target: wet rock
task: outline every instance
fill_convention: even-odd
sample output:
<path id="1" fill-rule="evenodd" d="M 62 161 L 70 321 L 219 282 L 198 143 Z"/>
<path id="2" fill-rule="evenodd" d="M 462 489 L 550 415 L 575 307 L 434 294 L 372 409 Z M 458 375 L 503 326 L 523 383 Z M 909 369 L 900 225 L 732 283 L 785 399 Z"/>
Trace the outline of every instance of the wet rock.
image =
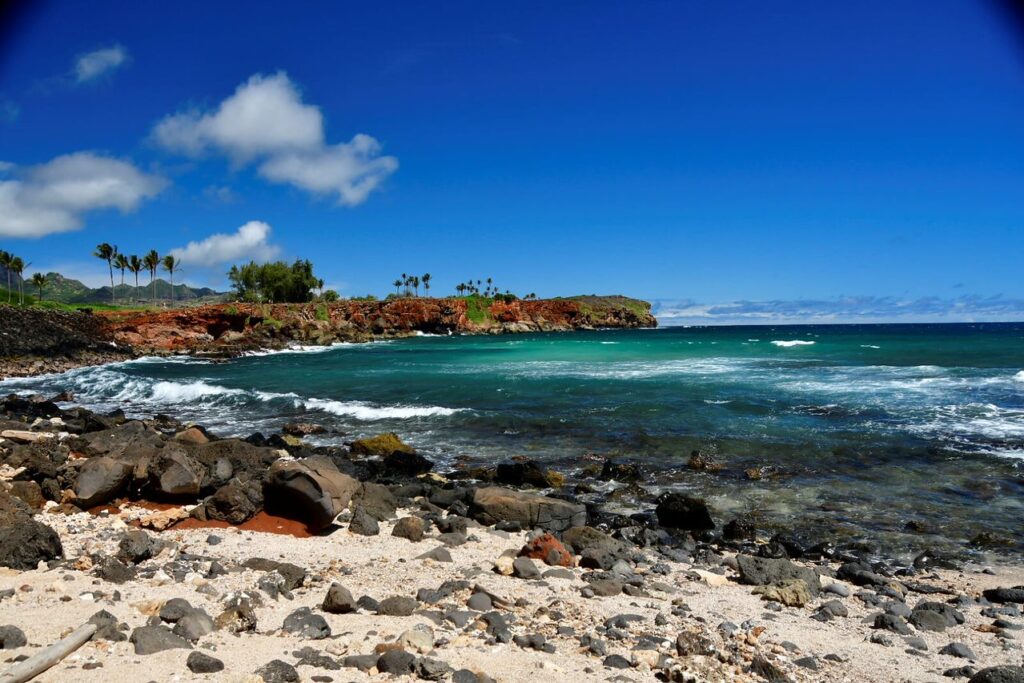
<path id="1" fill-rule="evenodd" d="M 516 522 L 528 528 L 539 528 L 554 532 L 561 532 L 573 527 L 585 524 L 587 515 L 585 506 L 553 498 L 536 495 L 500 487 L 484 487 L 476 490 L 471 507 L 471 513 L 476 520 L 486 525 L 495 524 L 499 522 Z"/>
<path id="2" fill-rule="evenodd" d="M 329 526 L 338 514 L 347 507 L 360 486 L 358 481 L 338 470 L 334 463 L 326 458 L 314 457 L 299 461 L 279 460 L 272 464 L 267 473 L 263 489 L 264 505 L 268 512 L 300 520 L 312 529 L 319 530 Z"/>
<path id="3" fill-rule="evenodd" d="M 192 651 L 189 655 L 186 661 L 187 668 L 193 673 L 202 674 L 219 672 L 224 670 L 224 663 L 218 659 L 199 651 Z"/>
<path id="4" fill-rule="evenodd" d="M 132 476 L 133 468 L 130 464 L 107 457 L 94 457 L 86 460 L 79 470 L 73 489 L 75 496 L 75 504 L 84 509 L 104 504 L 111 501 L 127 488 Z"/>
<path id="5" fill-rule="evenodd" d="M 977 661 L 977 657 L 973 652 L 965 643 L 953 642 L 938 650 L 939 654 L 940 654 Z"/>
<path id="6" fill-rule="evenodd" d="M 356 611 L 357 607 L 356 603 L 350 591 L 339 583 L 335 582 L 329 588 L 322 605 L 323 611 L 334 614 L 344 614 Z"/>
<path id="7" fill-rule="evenodd" d="M 526 485 L 538 488 L 547 488 L 559 486 L 558 480 L 553 473 L 545 470 L 534 460 L 524 460 L 520 461 L 509 461 L 498 464 L 494 478 L 497 483 L 515 486 L 521 486 Z"/>
<path id="8" fill-rule="evenodd" d="M 411 597 L 403 596 L 391 596 L 381 601 L 376 610 L 378 614 L 388 616 L 398 616 L 402 617 L 412 615 L 418 607 L 417 601 Z"/>
<path id="9" fill-rule="evenodd" d="M 0 649 L 14 649 L 27 645 L 27 640 L 23 631 L 17 627 L 12 625 L 0 626 Z"/>
<path id="10" fill-rule="evenodd" d="M 752 541 L 756 539 L 757 531 L 754 521 L 748 517 L 741 517 L 732 520 L 726 524 L 723 530 L 723 537 L 728 540 L 737 541 Z"/>
<path id="11" fill-rule="evenodd" d="M 133 630 L 129 639 L 134 646 L 134 652 L 138 655 L 147 655 L 170 649 L 191 649 L 191 644 L 182 637 L 175 634 L 165 626 L 157 625 L 139 627 Z"/>
<path id="12" fill-rule="evenodd" d="M 261 677 L 264 683 L 292 683 L 300 680 L 297 670 L 291 665 L 281 660 L 274 659 L 255 671 L 256 674 Z"/>
<path id="13" fill-rule="evenodd" d="M 291 422 L 285 424 L 281 429 L 281 433 L 294 436 L 304 436 L 322 434 L 328 431 L 322 426 L 317 424 L 306 422 Z"/>
<path id="14" fill-rule="evenodd" d="M 599 477 L 602 481 L 635 482 L 640 481 L 643 477 L 643 471 L 640 465 L 637 463 L 617 461 L 609 459 L 604 461 Z"/>
<path id="15" fill-rule="evenodd" d="M 424 535 L 424 521 L 418 517 L 413 516 L 400 519 L 394 526 L 392 531 L 392 535 L 398 537 L 407 539 L 413 542 L 418 542 L 422 540 Z"/>
<path id="16" fill-rule="evenodd" d="M 573 557 L 559 540 L 549 533 L 544 533 L 533 539 L 520 550 L 520 556 L 542 561 L 549 565 L 554 566 L 570 567 L 574 565 Z"/>
<path id="17" fill-rule="evenodd" d="M 782 559 L 763 558 L 754 556 L 741 554 L 736 557 L 741 582 L 750 585 L 762 585 L 777 584 L 796 579 L 802 580 L 806 585 L 811 595 L 817 596 L 819 588 L 818 574 L 812 569 L 800 566 L 788 560 Z"/>
<path id="18" fill-rule="evenodd" d="M 211 437 L 207 431 L 202 426 L 191 426 L 175 434 L 174 439 L 181 442 L 199 445 L 211 442 Z"/>
<path id="19" fill-rule="evenodd" d="M 308 639 L 322 639 L 331 636 L 331 630 L 325 619 L 321 616 L 312 612 L 307 606 L 295 610 L 285 618 L 282 629 L 286 632 Z"/>
<path id="20" fill-rule="evenodd" d="M 349 526 L 349 529 L 352 533 L 365 536 L 374 536 L 380 533 L 379 525 L 377 519 L 368 513 L 362 506 L 357 506 L 353 512 Z"/>
<path id="21" fill-rule="evenodd" d="M 402 675 L 411 674 L 415 671 L 416 657 L 412 654 L 400 649 L 393 649 L 386 652 L 379 657 L 376 665 L 379 672 L 395 675 Z"/>
<path id="22" fill-rule="evenodd" d="M 663 527 L 693 531 L 711 530 L 715 528 L 709 509 L 703 500 L 675 492 L 668 492 L 661 495 L 658 499 L 656 510 L 659 523 Z"/>
<path id="23" fill-rule="evenodd" d="M 396 473 L 408 476 L 415 476 L 429 472 L 435 466 L 429 459 L 417 453 L 410 453 L 402 451 L 396 451 L 384 457 L 383 463 L 386 470 Z"/>

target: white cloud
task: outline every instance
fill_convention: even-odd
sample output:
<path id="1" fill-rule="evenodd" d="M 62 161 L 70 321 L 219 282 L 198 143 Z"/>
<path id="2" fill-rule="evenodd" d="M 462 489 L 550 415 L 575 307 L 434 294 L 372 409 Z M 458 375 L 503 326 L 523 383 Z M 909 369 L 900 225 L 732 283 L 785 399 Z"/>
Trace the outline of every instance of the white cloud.
<path id="1" fill-rule="evenodd" d="M 0 236 L 15 237 L 39 237 L 49 234 L 76 230 L 82 226 L 83 214 L 95 210 L 115 208 L 123 212 L 134 211 L 143 200 L 156 196 L 167 184 L 166 179 L 144 173 L 128 162 L 87 152 L 80 152 L 58 157 L 44 164 L 28 168 L 15 179 L 0 181 Z"/>
<path id="2" fill-rule="evenodd" d="M 373 190 L 399 166 L 395 157 L 382 156 L 379 142 L 371 136 L 359 133 L 348 143 L 328 145 L 325 140 L 323 117 L 319 107 L 303 103 L 298 89 L 284 72 L 268 76 L 255 74 L 212 112 L 190 111 L 169 116 L 160 121 L 153 130 L 153 139 L 165 149 L 190 156 L 213 152 L 228 156 L 236 165 L 259 161 L 259 173 L 269 181 L 292 185 L 316 194 L 335 195 L 340 204 L 353 206 L 363 202 Z"/>
<path id="3" fill-rule="evenodd" d="M 185 267 L 211 267 L 221 264 L 244 260 L 268 261 L 276 256 L 279 250 L 277 246 L 267 243 L 272 227 L 263 221 L 250 221 L 231 234 L 216 233 L 200 241 L 189 242 L 184 248 L 172 249 L 171 254 L 180 259 Z"/>
<path id="4" fill-rule="evenodd" d="M 105 74 L 113 71 L 125 64 L 129 57 L 127 50 L 122 45 L 115 45 L 110 47 L 97 50 L 80 55 L 75 60 L 74 71 L 78 84 L 94 80 Z"/>

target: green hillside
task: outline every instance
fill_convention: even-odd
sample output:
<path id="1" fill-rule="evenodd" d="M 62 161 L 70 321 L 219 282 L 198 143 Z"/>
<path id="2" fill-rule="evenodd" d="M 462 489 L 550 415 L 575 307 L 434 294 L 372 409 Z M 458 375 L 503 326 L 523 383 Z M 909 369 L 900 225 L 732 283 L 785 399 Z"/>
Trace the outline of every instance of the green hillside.
<path id="1" fill-rule="evenodd" d="M 111 303 L 111 288 L 107 286 L 94 289 L 77 280 L 65 277 L 59 273 L 51 272 L 47 274 L 48 283 L 43 292 L 43 300 L 72 305 L 99 305 Z M 119 304 L 138 304 L 143 305 L 157 301 L 166 301 L 172 296 L 169 281 L 159 278 L 152 284 L 147 280 L 140 279 L 139 289 L 127 281 L 123 286 L 115 275 L 115 297 Z M 195 288 L 177 282 L 174 286 L 174 297 L 175 301 L 204 302 L 216 302 L 225 300 L 226 294 L 218 292 L 210 288 Z M 6 270 L 0 267 L 0 302 L 6 303 L 8 295 L 6 290 L 7 276 Z M 34 302 L 37 297 L 37 289 L 30 284 L 27 272 L 24 287 L 26 302 L 30 296 Z M 12 277 L 12 287 L 15 299 L 17 295 L 16 278 Z"/>

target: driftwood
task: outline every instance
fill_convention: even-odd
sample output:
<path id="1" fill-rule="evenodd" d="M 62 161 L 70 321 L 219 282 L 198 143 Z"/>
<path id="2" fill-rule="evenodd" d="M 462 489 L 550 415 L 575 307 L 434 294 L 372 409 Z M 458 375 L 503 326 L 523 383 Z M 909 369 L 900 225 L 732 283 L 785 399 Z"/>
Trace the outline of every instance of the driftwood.
<path id="1" fill-rule="evenodd" d="M 17 664 L 0 674 L 0 683 L 22 683 L 30 680 L 52 667 L 80 647 L 92 637 L 97 629 L 97 625 L 88 623 L 79 627 L 65 638 L 41 650 L 31 657 Z"/>

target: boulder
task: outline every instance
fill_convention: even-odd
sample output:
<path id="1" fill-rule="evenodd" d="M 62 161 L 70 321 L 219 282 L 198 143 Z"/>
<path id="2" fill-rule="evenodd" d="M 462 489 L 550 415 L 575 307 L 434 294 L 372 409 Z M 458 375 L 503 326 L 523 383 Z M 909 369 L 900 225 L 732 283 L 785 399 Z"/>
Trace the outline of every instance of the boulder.
<path id="1" fill-rule="evenodd" d="M 657 503 L 656 512 L 660 525 L 664 527 L 692 531 L 714 530 L 715 524 L 706 503 L 701 499 L 692 497 L 676 492 L 667 492 L 660 496 Z"/>
<path id="2" fill-rule="evenodd" d="M 203 609 L 195 608 L 183 615 L 174 625 L 172 632 L 186 639 L 191 642 L 197 642 L 200 638 L 213 632 L 216 628 L 213 619 Z"/>
<path id="3" fill-rule="evenodd" d="M 135 655 L 147 655 L 170 649 L 191 649 L 191 644 L 183 638 L 175 634 L 166 626 L 158 625 L 137 627 L 132 633 L 129 639 L 134 646 Z"/>
<path id="4" fill-rule="evenodd" d="M 27 640 L 25 634 L 20 628 L 12 625 L 4 625 L 0 627 L 0 649 L 14 649 L 27 645 Z"/>
<path id="5" fill-rule="evenodd" d="M 558 533 L 577 526 L 583 526 L 587 520 L 586 506 L 558 499 L 513 490 L 501 487 L 484 487 L 476 490 L 473 497 L 470 512 L 475 519 L 483 524 L 490 525 L 502 522 L 516 522 L 527 528 L 539 528 Z"/>
<path id="6" fill-rule="evenodd" d="M 1024 683 L 1024 667 L 1011 665 L 1005 665 L 1001 666 L 989 667 L 976 672 L 969 680 L 969 683 Z"/>
<path id="7" fill-rule="evenodd" d="M 387 487 L 376 483 L 366 482 L 361 484 L 358 491 L 353 498 L 353 505 L 361 507 L 378 521 L 388 520 L 395 516 L 397 508 L 397 501 L 395 497 Z"/>
<path id="8" fill-rule="evenodd" d="M 202 486 L 204 470 L 201 464 L 189 456 L 180 446 L 174 447 L 169 445 L 159 451 L 149 462 L 146 469 L 149 481 L 148 486 L 150 491 L 160 497 L 175 499 L 185 498 L 194 499 L 199 493 Z"/>
<path id="9" fill-rule="evenodd" d="M 412 516 L 400 519 L 393 527 L 392 535 L 398 537 L 405 538 L 413 542 L 418 542 L 422 540 L 424 535 L 424 523 L 421 518 Z"/>
<path id="10" fill-rule="evenodd" d="M 356 602 L 349 590 L 339 583 L 335 582 L 329 588 L 321 607 L 324 612 L 335 614 L 344 614 L 354 612 L 357 608 Z"/>
<path id="11" fill-rule="evenodd" d="M 62 556 L 63 550 L 59 536 L 53 529 L 24 513 L 11 511 L 0 514 L 0 565 L 14 569 L 24 571 L 35 569 L 40 562 L 48 562 Z"/>
<path id="12" fill-rule="evenodd" d="M 117 557 L 126 563 L 137 564 L 153 557 L 159 550 L 160 544 L 153 539 L 148 533 L 140 529 L 132 529 L 125 532 L 119 542 Z"/>
<path id="13" fill-rule="evenodd" d="M 818 595 L 820 586 L 817 572 L 810 568 L 799 566 L 788 560 L 782 559 L 765 558 L 742 554 L 736 557 L 741 583 L 761 586 L 784 583 L 796 579 L 803 580 L 813 597 Z"/>
<path id="14" fill-rule="evenodd" d="M 264 483 L 264 503 L 266 511 L 302 521 L 311 529 L 320 530 L 330 525 L 338 514 L 346 508 L 359 488 L 359 482 L 351 477 L 340 472 L 330 459 L 314 457 L 299 461 L 279 460 L 272 465 L 268 471 Z"/>
<path id="15" fill-rule="evenodd" d="M 575 552 L 581 556 L 580 565 L 586 568 L 610 569 L 618 560 L 628 558 L 633 550 L 625 543 L 589 526 L 582 526 L 566 530 L 562 536 L 563 541 L 572 547 Z"/>
<path id="16" fill-rule="evenodd" d="M 1001 587 L 990 589 L 983 590 L 983 596 L 991 602 L 1000 603 L 1024 603 L 1024 586 L 1016 586 L 1011 588 Z"/>
<path id="17" fill-rule="evenodd" d="M 412 453 L 416 452 L 412 447 L 404 443 L 395 433 L 385 433 L 376 436 L 358 440 L 352 443 L 350 449 L 353 454 L 368 456 L 388 456 L 397 452 Z"/>
<path id="18" fill-rule="evenodd" d="M 237 481 L 233 481 L 219 488 L 204 502 L 203 509 L 206 519 L 227 522 L 234 525 L 241 524 L 256 514 L 262 506 L 262 490 L 254 483 L 245 484 Z"/>
<path id="19" fill-rule="evenodd" d="M 199 674 L 212 673 L 223 671 L 225 667 L 224 663 L 218 659 L 199 651 L 192 651 L 189 655 L 186 661 L 187 668 L 193 673 Z"/>
<path id="20" fill-rule="evenodd" d="M 283 622 L 282 631 L 308 639 L 321 639 L 330 637 L 331 630 L 325 619 L 321 616 L 313 613 L 308 607 L 302 607 L 289 614 Z"/>
<path id="21" fill-rule="evenodd" d="M 558 485 L 559 478 L 543 468 L 536 461 L 527 459 L 519 461 L 510 461 L 501 463 L 496 467 L 495 479 L 497 483 L 515 486 L 521 486 L 526 485 L 538 488 L 550 488 Z"/>
<path id="22" fill-rule="evenodd" d="M 353 512 L 350 520 L 349 529 L 354 534 L 366 536 L 373 536 L 379 534 L 379 525 L 376 519 L 365 510 L 362 506 L 357 506 Z"/>
<path id="23" fill-rule="evenodd" d="M 191 426 L 174 435 L 175 440 L 182 442 L 199 445 L 209 443 L 211 438 L 203 427 L 199 426 Z"/>
<path id="24" fill-rule="evenodd" d="M 87 459 L 79 470 L 73 489 L 75 496 L 75 504 L 82 509 L 86 509 L 109 502 L 118 496 L 127 486 L 131 480 L 133 468 L 130 464 L 108 457 L 100 456 Z"/>
<path id="25" fill-rule="evenodd" d="M 783 582 L 756 587 L 752 593 L 761 595 L 763 600 L 777 602 L 790 607 L 803 607 L 811 601 L 811 595 L 807 583 L 801 579 L 791 579 Z"/>
<path id="26" fill-rule="evenodd" d="M 327 431 L 323 426 L 317 424 L 305 422 L 291 422 L 286 424 L 280 429 L 283 434 L 300 437 L 310 435 L 321 434 Z"/>
<path id="27" fill-rule="evenodd" d="M 417 453 L 398 450 L 391 453 L 384 457 L 384 465 L 387 470 L 399 474 L 414 476 L 427 473 L 433 468 L 433 462 Z"/>

